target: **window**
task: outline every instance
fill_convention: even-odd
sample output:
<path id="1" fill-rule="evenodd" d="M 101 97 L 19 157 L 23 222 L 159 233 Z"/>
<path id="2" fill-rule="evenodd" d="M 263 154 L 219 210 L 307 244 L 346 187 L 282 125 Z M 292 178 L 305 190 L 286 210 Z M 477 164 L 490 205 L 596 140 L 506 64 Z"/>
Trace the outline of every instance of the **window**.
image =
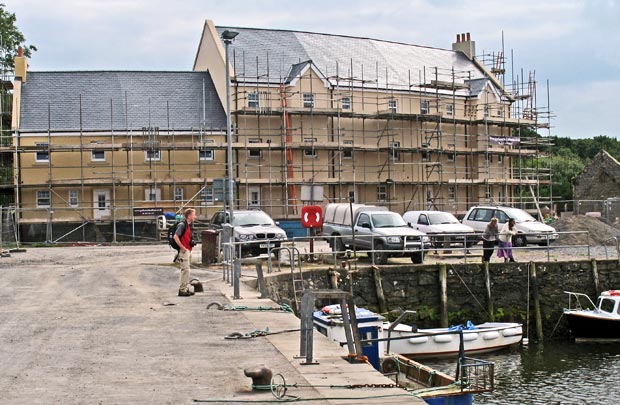
<path id="1" fill-rule="evenodd" d="M 343 97 L 341 101 L 341 106 L 343 110 L 350 110 L 351 108 L 351 98 L 349 97 Z"/>
<path id="2" fill-rule="evenodd" d="M 253 148 L 249 148 L 248 151 L 248 158 L 261 158 L 262 154 L 261 150 L 256 148 L 252 149 Z M 255 144 L 262 143 L 262 139 L 258 138 L 252 138 L 248 139 L 248 144 Z"/>
<path id="3" fill-rule="evenodd" d="M 96 162 L 106 161 L 105 153 L 105 151 L 101 150 L 93 150 L 91 153 L 91 161 Z"/>
<path id="4" fill-rule="evenodd" d="M 348 190 L 348 201 L 355 202 L 355 190 Z"/>
<path id="5" fill-rule="evenodd" d="M 304 93 L 303 96 L 303 107 L 308 108 L 314 108 L 314 94 L 312 93 Z"/>
<path id="6" fill-rule="evenodd" d="M 148 150 L 146 151 L 145 152 L 145 160 L 148 161 L 161 161 L 161 151 L 159 150 Z"/>
<path id="7" fill-rule="evenodd" d="M 456 193 L 455 186 L 448 186 L 448 200 L 453 201 L 457 200 L 456 199 Z"/>
<path id="8" fill-rule="evenodd" d="M 353 146 L 353 141 L 350 140 L 346 140 L 342 143 L 344 143 L 343 156 L 344 159 L 352 159 L 353 157 L 353 151 L 352 144 Z"/>
<path id="9" fill-rule="evenodd" d="M 42 150 L 36 151 L 36 162 L 49 162 L 49 144 L 47 143 L 36 143 L 35 146 L 43 148 L 46 150 Z"/>
<path id="10" fill-rule="evenodd" d="M 498 163 L 502 163 L 504 159 L 503 156 L 504 155 L 498 155 L 497 158 Z"/>
<path id="11" fill-rule="evenodd" d="M 370 216 L 367 214 L 365 213 L 363 213 L 359 215 L 359 218 L 357 222 L 357 225 L 361 227 L 365 225 L 368 225 L 369 228 L 371 224 Z"/>
<path id="12" fill-rule="evenodd" d="M 422 151 L 421 153 L 422 157 L 422 161 L 424 161 L 425 162 L 430 160 L 430 153 L 427 151 Z"/>
<path id="13" fill-rule="evenodd" d="M 200 193 L 200 197 L 201 205 L 213 205 L 214 198 L 213 197 L 213 188 L 206 188 L 206 187 L 202 189 Z"/>
<path id="14" fill-rule="evenodd" d="M 454 116 L 454 104 L 452 103 L 448 103 L 450 104 L 446 104 L 446 116 L 450 116 L 450 117 Z"/>
<path id="15" fill-rule="evenodd" d="M 501 108 L 498 108 L 496 112 L 496 116 L 501 118 L 502 117 L 504 116 L 504 112 L 503 108 L 499 107 Z"/>
<path id="16" fill-rule="evenodd" d="M 395 99 L 390 99 L 388 102 L 388 109 L 390 113 L 396 113 L 397 111 L 397 100 Z"/>
<path id="17" fill-rule="evenodd" d="M 179 202 L 184 200 L 184 189 L 181 187 L 176 187 L 174 191 L 174 200 L 175 202 Z"/>
<path id="18" fill-rule="evenodd" d="M 317 151 L 314 148 L 314 143 L 318 142 L 317 141 L 317 138 L 304 138 L 304 143 L 309 143 L 310 145 L 311 146 L 305 148 L 304 151 L 304 156 L 310 158 L 314 158 L 318 157 Z"/>
<path id="19" fill-rule="evenodd" d="M 485 156 L 485 161 L 488 165 L 489 164 L 493 162 L 492 155 L 490 153 L 486 153 Z"/>
<path id="20" fill-rule="evenodd" d="M 79 200 L 78 199 L 78 190 L 69 190 L 69 194 L 68 201 L 70 207 L 78 207 Z"/>
<path id="21" fill-rule="evenodd" d="M 145 191 L 145 200 L 148 201 L 161 201 L 161 190 L 158 188 L 146 188 Z"/>
<path id="22" fill-rule="evenodd" d="M 51 205 L 51 193 L 48 189 L 43 191 L 37 191 L 37 207 L 50 207 Z"/>
<path id="23" fill-rule="evenodd" d="M 420 109 L 420 113 L 423 114 L 429 114 L 430 112 L 430 101 L 426 100 L 422 100 L 421 102 Z"/>
<path id="24" fill-rule="evenodd" d="M 455 160 L 455 156 L 454 152 L 449 152 L 445 155 L 447 155 L 447 161 L 450 162 L 454 162 Z"/>
<path id="25" fill-rule="evenodd" d="M 489 107 L 490 106 L 486 105 L 484 107 L 484 118 L 487 118 L 489 115 Z"/>
<path id="26" fill-rule="evenodd" d="M 248 107 L 250 108 L 259 109 L 260 107 L 260 100 L 259 93 L 257 92 L 251 92 L 253 93 L 248 93 Z"/>
<path id="27" fill-rule="evenodd" d="M 199 152 L 199 160 L 204 161 L 210 161 L 214 160 L 214 150 L 209 148 L 206 148 L 208 147 L 204 145 L 200 147 Z M 203 144 L 213 144 L 214 142 L 213 140 L 207 139 L 202 141 Z"/>
<path id="28" fill-rule="evenodd" d="M 260 187 L 249 187 L 248 194 L 248 203 L 250 207 L 260 207 L 261 198 Z"/>
<path id="29" fill-rule="evenodd" d="M 400 142 L 396 141 L 390 143 L 390 158 L 394 161 L 398 161 L 400 157 L 400 152 L 399 150 L 400 146 Z"/>
<path id="30" fill-rule="evenodd" d="M 377 199 L 379 202 L 383 202 L 387 201 L 387 189 L 386 185 L 378 185 L 377 188 Z"/>
<path id="31" fill-rule="evenodd" d="M 492 195 L 491 190 L 490 186 L 489 188 L 488 186 L 485 191 L 485 198 L 488 202 L 490 200 Z"/>

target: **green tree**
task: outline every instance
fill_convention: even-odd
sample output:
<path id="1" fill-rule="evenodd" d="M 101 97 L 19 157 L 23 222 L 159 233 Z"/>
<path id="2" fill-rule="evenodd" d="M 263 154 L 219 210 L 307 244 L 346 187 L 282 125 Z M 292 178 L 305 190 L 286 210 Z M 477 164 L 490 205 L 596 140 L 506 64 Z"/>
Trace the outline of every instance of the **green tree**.
<path id="1" fill-rule="evenodd" d="M 33 45 L 28 45 L 24 36 L 20 30 L 16 27 L 16 17 L 14 13 L 9 12 L 6 8 L 5 4 L 0 3 L 0 48 L 2 51 L 2 55 L 0 58 L 0 62 L 3 68 L 12 68 L 14 63 L 14 58 L 17 53 L 18 47 L 22 46 L 25 57 L 31 57 L 32 52 L 36 51 L 38 49 Z"/>

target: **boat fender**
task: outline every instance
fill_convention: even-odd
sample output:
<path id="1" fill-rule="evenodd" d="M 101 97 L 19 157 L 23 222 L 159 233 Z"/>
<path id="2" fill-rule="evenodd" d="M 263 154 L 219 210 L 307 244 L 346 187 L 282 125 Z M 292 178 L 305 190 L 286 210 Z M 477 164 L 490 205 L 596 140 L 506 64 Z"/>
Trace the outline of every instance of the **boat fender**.
<path id="1" fill-rule="evenodd" d="M 391 373 L 395 373 L 397 370 L 397 363 L 395 359 L 391 358 L 386 358 L 381 362 L 381 367 L 382 373 L 386 374 Z"/>
<path id="2" fill-rule="evenodd" d="M 463 340 L 466 341 L 473 341 L 477 339 L 478 339 L 479 336 L 478 333 L 464 333 L 463 336 Z"/>
<path id="3" fill-rule="evenodd" d="M 438 343 L 448 343 L 452 341 L 453 337 L 452 335 L 436 335 L 438 336 L 434 336 L 434 341 Z"/>
<path id="4" fill-rule="evenodd" d="M 510 328 L 502 331 L 502 335 L 506 337 L 514 336 L 523 334 L 521 328 Z"/>
<path id="5" fill-rule="evenodd" d="M 409 338 L 408 341 L 409 343 L 414 344 L 418 344 L 425 343 L 428 341 L 428 337 L 426 336 L 420 336 L 422 337 L 417 337 Z"/>
<path id="6" fill-rule="evenodd" d="M 492 332 L 487 332 L 483 334 L 483 339 L 486 340 L 491 340 L 495 339 L 499 337 L 499 333 L 496 331 L 490 331 Z"/>

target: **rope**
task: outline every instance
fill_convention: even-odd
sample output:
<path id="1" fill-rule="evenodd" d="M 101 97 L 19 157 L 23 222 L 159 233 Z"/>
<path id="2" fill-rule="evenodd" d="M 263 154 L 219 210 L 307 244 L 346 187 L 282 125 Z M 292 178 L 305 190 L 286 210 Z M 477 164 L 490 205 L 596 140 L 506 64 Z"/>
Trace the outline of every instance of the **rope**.
<path id="1" fill-rule="evenodd" d="M 282 304 L 278 306 L 259 306 L 255 307 L 247 306 L 236 306 L 229 304 L 225 304 L 223 305 L 216 302 L 211 302 L 207 307 L 208 310 L 212 307 L 216 307 L 218 310 L 237 311 L 264 311 L 287 312 L 294 313 L 293 309 L 287 304 Z"/>
<path id="2" fill-rule="evenodd" d="M 450 266 L 453 271 L 454 271 L 461 281 L 472 297 L 476 302 L 483 310 L 488 315 L 490 315 L 487 309 L 481 304 L 468 286 L 467 284 L 456 270 L 452 264 Z"/>
<path id="3" fill-rule="evenodd" d="M 270 332 L 267 326 L 264 330 L 260 330 L 256 329 L 247 333 L 243 334 L 239 332 L 234 332 L 224 337 L 226 339 L 245 339 L 258 337 L 270 335 L 283 334 L 281 333 L 297 332 L 301 329 L 288 329 L 274 332 Z"/>

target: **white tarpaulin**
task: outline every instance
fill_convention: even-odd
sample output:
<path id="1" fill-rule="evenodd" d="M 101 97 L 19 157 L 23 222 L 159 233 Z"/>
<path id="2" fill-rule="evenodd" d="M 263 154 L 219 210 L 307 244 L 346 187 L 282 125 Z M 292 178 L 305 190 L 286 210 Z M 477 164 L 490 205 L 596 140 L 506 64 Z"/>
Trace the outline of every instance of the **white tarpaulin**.
<path id="1" fill-rule="evenodd" d="M 502 145 L 510 145 L 517 144 L 521 141 L 519 137 L 496 137 L 490 136 L 489 139 L 492 142 Z"/>

